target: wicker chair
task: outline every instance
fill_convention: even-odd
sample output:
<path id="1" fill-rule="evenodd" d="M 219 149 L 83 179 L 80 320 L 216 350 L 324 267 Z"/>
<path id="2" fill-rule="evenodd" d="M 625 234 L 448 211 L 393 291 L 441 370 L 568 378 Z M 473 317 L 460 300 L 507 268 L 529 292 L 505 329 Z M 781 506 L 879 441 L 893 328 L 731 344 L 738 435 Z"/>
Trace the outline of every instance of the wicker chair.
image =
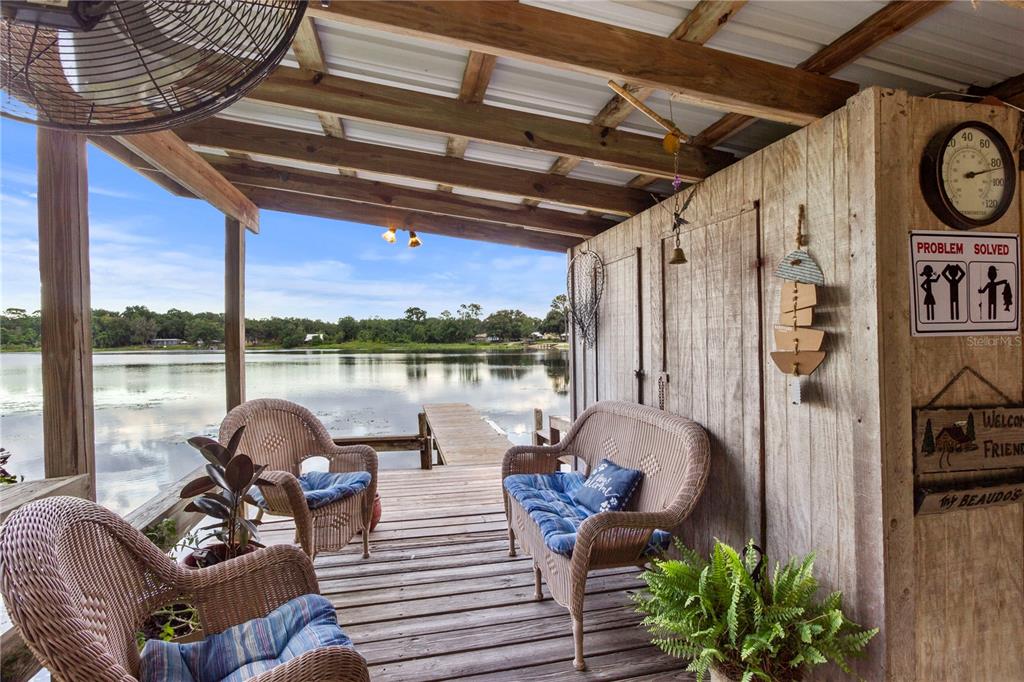
<path id="1" fill-rule="evenodd" d="M 369 530 L 377 484 L 377 454 L 371 447 L 363 445 L 336 446 L 322 423 L 306 408 L 284 400 L 272 399 L 259 399 L 246 402 L 230 411 L 220 425 L 219 440 L 225 444 L 240 426 L 245 425 L 246 429 L 238 450 L 250 456 L 255 463 L 269 465 L 262 477 L 275 482 L 275 486 L 260 487 L 270 514 L 293 517 L 296 525 L 296 538 L 305 552 L 313 559 L 319 551 L 340 551 L 361 529 L 364 559 L 369 556 Z M 313 510 L 309 509 L 298 481 L 302 460 L 318 456 L 327 457 L 330 472 L 340 473 L 365 471 L 371 475 L 370 486 L 361 492 Z"/>
<path id="2" fill-rule="evenodd" d="M 115 514 L 91 502 L 69 497 L 53 497 L 24 505 L 9 516 L 0 534 L 0 589 L 12 619 L 32 653 L 59 681 L 124 682 L 137 679 L 140 663 L 135 633 L 155 609 L 183 600 L 196 606 L 204 633 L 213 635 L 230 627 L 263 616 L 297 596 L 319 592 L 311 560 L 295 547 L 276 546 L 204 569 L 189 569 L 175 563 L 139 532 Z M 254 682 L 325 680 L 361 682 L 370 680 L 364 659 L 348 647 L 332 646 L 309 651 L 250 680 Z"/>
<path id="3" fill-rule="evenodd" d="M 588 572 L 592 569 L 643 565 L 647 560 L 645 552 L 654 529 L 673 531 L 689 516 L 703 489 L 709 469 L 709 443 L 706 433 L 696 422 L 649 407 L 623 402 L 601 402 L 585 410 L 562 441 L 552 446 L 519 446 L 511 448 L 503 458 L 502 479 L 515 474 L 555 473 L 561 459 L 581 458 L 588 472 L 605 457 L 624 467 L 643 470 L 644 478 L 625 511 L 605 511 L 586 518 L 579 527 L 571 557 L 549 551 L 538 526 L 514 498 L 503 491 L 509 526 L 509 554 L 514 557 L 516 534 L 525 551 L 534 559 L 535 599 L 542 600 L 541 581 L 543 576 L 556 602 L 570 610 L 574 637 L 576 670 L 583 670 L 583 603 Z"/>

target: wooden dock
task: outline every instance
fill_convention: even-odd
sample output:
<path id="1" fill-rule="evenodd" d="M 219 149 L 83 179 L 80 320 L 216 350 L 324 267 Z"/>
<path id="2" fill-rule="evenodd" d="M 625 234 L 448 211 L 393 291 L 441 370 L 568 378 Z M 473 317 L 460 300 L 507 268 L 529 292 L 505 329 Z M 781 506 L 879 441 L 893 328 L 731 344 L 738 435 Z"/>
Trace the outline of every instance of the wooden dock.
<path id="1" fill-rule="evenodd" d="M 337 606 L 339 621 L 369 664 L 374 682 L 421 682 L 452 679 L 482 681 L 693 680 L 680 660 L 667 657 L 650 646 L 627 594 L 640 586 L 635 568 L 608 570 L 591 574 L 585 607 L 587 673 L 576 673 L 572 666 L 573 648 L 569 613 L 549 599 L 533 601 L 533 572 L 528 557 L 508 557 L 506 525 L 500 489 L 500 468 L 496 461 L 487 466 L 471 465 L 423 470 L 384 470 L 378 475 L 384 515 L 371 537 L 371 558 L 362 560 L 358 537 L 342 553 L 319 556 L 315 563 L 321 591 Z M 270 543 L 292 542 L 292 522 L 277 520 L 264 524 L 263 541 Z"/>
<path id="2" fill-rule="evenodd" d="M 448 465 L 475 465 L 490 464 L 500 466 L 505 453 L 512 445 L 508 438 L 498 431 L 482 417 L 479 411 L 464 402 L 423 405 L 428 432 L 437 450 L 442 463 Z"/>

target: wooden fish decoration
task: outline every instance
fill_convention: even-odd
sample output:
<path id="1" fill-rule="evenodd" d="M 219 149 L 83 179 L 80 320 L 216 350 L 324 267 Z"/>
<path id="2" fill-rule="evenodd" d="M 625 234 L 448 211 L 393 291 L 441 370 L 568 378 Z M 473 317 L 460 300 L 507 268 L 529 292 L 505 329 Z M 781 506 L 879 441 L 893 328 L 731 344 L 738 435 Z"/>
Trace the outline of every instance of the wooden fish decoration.
<path id="1" fill-rule="evenodd" d="M 779 264 L 774 274 L 778 277 L 800 283 L 824 286 L 824 276 L 820 267 L 806 251 L 797 249 L 789 253 Z"/>

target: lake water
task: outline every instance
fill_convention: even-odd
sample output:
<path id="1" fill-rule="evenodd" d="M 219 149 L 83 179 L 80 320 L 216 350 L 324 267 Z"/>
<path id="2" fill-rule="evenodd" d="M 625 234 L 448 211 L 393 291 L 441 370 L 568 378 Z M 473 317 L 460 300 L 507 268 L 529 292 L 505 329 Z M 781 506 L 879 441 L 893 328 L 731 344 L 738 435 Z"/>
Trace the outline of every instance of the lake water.
<path id="1" fill-rule="evenodd" d="M 247 398 L 280 397 L 305 405 L 322 420 L 330 433 L 335 436 L 415 433 L 418 413 L 424 403 L 467 402 L 505 431 L 514 443 L 528 443 L 533 426 L 533 408 L 542 408 L 545 414 L 568 415 L 568 359 L 562 351 L 513 353 L 407 353 L 359 354 L 325 351 L 247 352 L 246 359 Z M 193 435 L 215 435 L 225 410 L 223 354 L 151 351 L 134 353 L 96 353 L 93 362 L 98 502 L 124 515 L 200 464 L 203 458 L 184 442 Z M 0 356 L 0 445 L 13 453 L 7 469 L 28 479 L 43 478 L 41 365 L 39 353 L 7 353 Z M 381 454 L 381 468 L 419 467 L 419 452 Z"/>

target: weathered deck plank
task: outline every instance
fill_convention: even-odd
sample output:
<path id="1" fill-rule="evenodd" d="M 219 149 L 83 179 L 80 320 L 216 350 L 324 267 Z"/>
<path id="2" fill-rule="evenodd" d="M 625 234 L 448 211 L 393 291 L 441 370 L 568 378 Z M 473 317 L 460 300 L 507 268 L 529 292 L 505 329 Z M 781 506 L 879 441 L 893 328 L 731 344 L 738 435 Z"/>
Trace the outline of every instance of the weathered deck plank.
<path id="1" fill-rule="evenodd" d="M 476 409 L 465 403 L 424 404 L 424 412 L 430 430 L 434 438 L 442 462 L 447 465 L 500 464 L 505 452 L 513 445 L 508 439 L 487 422 Z"/>
<path id="2" fill-rule="evenodd" d="M 424 470 L 382 470 L 379 483 L 384 512 L 381 522 L 370 537 L 371 557 L 363 561 L 357 541 L 338 554 L 319 555 L 315 563 L 322 592 L 337 606 L 339 620 L 369 664 L 374 681 L 483 680 L 567 680 L 574 682 L 597 680 L 691 680 L 683 664 L 652 649 L 630 604 L 629 592 L 640 586 L 636 569 L 615 569 L 596 572 L 588 583 L 585 624 L 588 672 L 576 673 L 572 668 L 572 640 L 569 613 L 549 599 L 534 602 L 532 565 L 528 557 L 508 557 L 498 458 L 485 465 L 468 465 Z M 268 520 L 262 535 L 267 542 L 291 542 L 293 532 L 290 520 Z"/>

